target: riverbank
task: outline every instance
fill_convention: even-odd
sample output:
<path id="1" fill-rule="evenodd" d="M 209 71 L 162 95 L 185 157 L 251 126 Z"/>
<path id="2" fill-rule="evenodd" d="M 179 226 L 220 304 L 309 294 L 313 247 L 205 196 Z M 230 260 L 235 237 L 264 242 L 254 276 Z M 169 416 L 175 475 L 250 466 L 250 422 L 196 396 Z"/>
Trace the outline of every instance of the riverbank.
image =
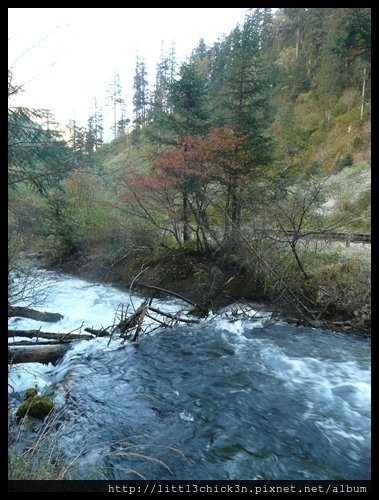
<path id="1" fill-rule="evenodd" d="M 224 312 L 202 319 L 190 326 L 177 324 L 159 331 L 147 325 L 137 344 L 124 341 L 119 335 L 75 343 L 57 365 L 13 365 L 9 373 L 9 409 L 12 414 L 23 400 L 25 390 L 34 387 L 56 405 L 56 412 L 42 424 L 41 431 L 47 423 L 50 430 L 36 444 L 33 438 L 41 436 L 15 426 L 15 436 L 22 439 L 11 448 L 33 459 L 20 471 L 23 479 L 39 479 L 61 471 L 48 467 L 56 449 L 67 472 L 65 479 L 100 479 L 119 480 L 136 479 L 135 471 L 148 479 L 232 479 L 238 477 L 273 480 L 288 477 L 298 480 L 334 477 L 368 479 L 370 471 L 370 340 L 306 327 L 297 327 L 254 314 L 236 315 L 227 308 Z M 93 286 L 76 277 L 57 274 L 44 306 L 49 310 L 59 310 L 65 315 L 59 324 L 60 331 L 71 331 L 81 325 L 98 327 L 112 324 L 115 309 L 122 303 L 127 308 L 140 305 L 140 297 L 107 285 Z M 188 306 L 175 299 L 157 301 L 153 301 L 156 308 L 173 312 Z M 20 319 L 18 328 L 27 329 L 29 319 Z M 34 443 L 34 455 L 24 454 L 25 446 L 30 450 Z M 39 457 L 48 461 L 38 464 Z"/>
<path id="2" fill-rule="evenodd" d="M 231 259 L 226 259 L 219 256 L 207 257 L 194 251 L 171 251 L 163 249 L 153 255 L 148 249 L 125 250 L 117 254 L 104 252 L 104 248 L 81 249 L 58 256 L 50 251 L 39 255 L 39 265 L 44 268 L 61 272 L 94 282 L 111 284 L 123 290 L 128 289 L 133 281 L 175 292 L 200 305 L 206 304 L 211 309 L 215 311 L 221 307 L 237 302 L 249 302 L 255 309 L 272 312 L 283 317 L 289 322 L 367 336 L 371 335 L 370 304 L 357 304 L 353 297 L 337 289 L 339 294 L 334 301 L 328 298 L 328 284 L 326 280 L 319 286 L 317 280 L 309 283 L 307 287 L 291 285 L 291 275 L 288 281 L 287 295 L 294 295 L 300 303 L 304 303 L 304 299 L 299 299 L 297 294 L 309 293 L 312 287 L 320 287 L 312 295 L 314 302 L 308 302 L 305 308 L 311 304 L 315 310 L 308 317 L 304 312 L 299 314 L 296 300 L 289 301 L 281 294 L 275 294 L 275 286 L 268 286 L 252 262 L 239 266 Z M 336 266 L 334 272 L 339 273 Z M 363 284 L 357 282 L 357 287 Z M 328 306 L 331 313 L 327 311 Z"/>
<path id="3" fill-rule="evenodd" d="M 127 290 L 139 274 L 138 282 L 172 291 L 181 295 L 198 304 L 203 304 L 209 299 L 211 308 L 215 310 L 237 301 L 252 301 L 262 309 L 269 311 L 275 311 L 275 306 L 251 278 L 233 266 L 223 265 L 219 260 L 206 257 L 195 252 L 162 252 L 158 255 L 153 256 L 148 252 L 142 250 L 128 252 L 116 258 L 107 256 L 100 250 L 89 253 L 81 250 L 57 258 L 47 254 L 41 257 L 38 264 L 45 269 L 54 270 L 78 277 L 92 282 L 105 283 L 111 284 L 123 290 Z"/>

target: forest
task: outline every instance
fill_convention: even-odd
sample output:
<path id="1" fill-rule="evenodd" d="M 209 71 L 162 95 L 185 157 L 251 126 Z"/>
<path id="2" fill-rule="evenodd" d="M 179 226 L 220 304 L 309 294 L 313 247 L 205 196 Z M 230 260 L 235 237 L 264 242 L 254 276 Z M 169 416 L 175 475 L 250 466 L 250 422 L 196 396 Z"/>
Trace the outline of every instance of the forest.
<path id="1" fill-rule="evenodd" d="M 50 111 L 13 106 L 13 99 L 22 89 L 8 70 L 8 215 L 9 303 L 11 307 L 20 298 L 14 287 L 14 277 L 27 272 L 25 257 L 37 257 L 41 265 L 127 286 L 143 267 L 149 267 L 145 282 L 181 292 L 185 288 L 191 296 L 202 295 L 205 304 L 219 286 L 233 278 L 227 291 L 229 298 L 268 301 L 303 324 L 370 333 L 370 217 L 371 107 L 371 10 L 367 8 L 248 8 L 244 22 L 209 47 L 202 39 L 183 62 L 176 60 L 174 47 L 160 55 L 154 82 L 149 81 L 142 55 L 137 61 L 133 89 L 133 114 L 126 114 L 123 84 L 115 73 L 108 96 L 114 111 L 113 140 L 105 144 L 101 105 L 97 102 L 85 128 L 72 121 L 64 128 L 56 124 Z"/>

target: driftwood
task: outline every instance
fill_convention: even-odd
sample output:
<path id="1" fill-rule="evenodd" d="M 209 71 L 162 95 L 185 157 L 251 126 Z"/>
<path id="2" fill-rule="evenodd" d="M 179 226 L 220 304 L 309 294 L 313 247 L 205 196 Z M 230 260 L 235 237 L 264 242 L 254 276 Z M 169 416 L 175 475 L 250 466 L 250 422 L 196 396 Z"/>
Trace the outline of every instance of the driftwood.
<path id="1" fill-rule="evenodd" d="M 48 364 L 50 362 L 54 363 L 64 355 L 68 349 L 69 345 L 61 343 L 56 345 L 26 346 L 22 346 L 18 347 L 14 346 L 8 347 L 8 363 L 16 364 L 21 363 L 36 362 Z"/>
<path id="2" fill-rule="evenodd" d="M 21 342 L 13 342 L 8 344 L 8 363 L 21 363 L 34 362 L 47 363 L 56 361 L 64 355 L 69 347 L 71 342 L 75 340 L 89 340 L 96 337 L 90 335 L 74 334 L 73 332 L 63 333 L 42 332 L 38 330 L 8 330 L 8 338 L 24 337 L 29 338 L 37 338 L 36 342 L 23 341 Z M 41 339 L 49 339 L 47 340 L 39 340 Z"/>
<path id="3" fill-rule="evenodd" d="M 42 332 L 38 330 L 8 330 L 8 338 L 17 337 L 36 338 L 38 342 L 30 342 L 26 341 L 10 344 L 8 348 L 8 359 L 9 363 L 40 362 L 45 363 L 54 362 L 65 354 L 71 340 L 88 340 L 97 337 L 110 336 L 109 342 L 111 341 L 114 333 L 119 333 L 124 342 L 129 339 L 133 342 L 137 341 L 142 332 L 151 332 L 159 328 L 168 328 L 180 323 L 189 324 L 198 323 L 198 319 L 183 318 L 183 311 L 179 309 L 177 313 L 166 312 L 152 306 L 154 295 L 146 300 L 131 314 L 127 316 L 122 306 L 118 319 L 118 323 L 105 328 L 97 329 L 87 327 L 83 330 L 93 335 L 73 334 L 77 330 L 81 331 L 83 324 L 77 329 L 67 333 L 60 333 Z M 225 289 L 233 278 L 230 278 L 208 298 L 203 305 L 199 305 L 176 293 L 165 289 L 149 285 L 141 284 L 135 285 L 140 287 L 174 296 L 193 306 L 191 314 L 201 316 L 207 315 L 212 300 Z M 8 316 L 19 316 L 46 321 L 58 321 L 64 317 L 57 313 L 40 312 L 28 308 L 8 306 Z M 153 321 L 144 326 L 146 317 Z M 130 288 L 132 288 L 134 280 Z"/>
<path id="4" fill-rule="evenodd" d="M 200 317 L 204 317 L 208 315 L 213 301 L 222 293 L 224 292 L 231 282 L 236 277 L 234 276 L 230 278 L 213 292 L 210 296 L 205 299 L 204 303 L 198 304 L 183 296 L 175 292 L 162 288 L 142 283 L 135 283 L 134 287 L 139 287 L 161 292 L 165 294 L 173 296 L 193 306 L 193 307 L 189 312 L 189 314 Z M 193 322 L 192 320 L 187 320 L 188 323 Z M 160 314 L 157 310 L 153 311 Z M 150 307 L 151 311 L 153 309 Z"/>
<path id="5" fill-rule="evenodd" d="M 158 327 L 163 328 L 171 327 L 179 322 L 190 324 L 196 323 L 199 321 L 195 319 L 188 319 L 180 316 L 180 310 L 177 314 L 161 311 L 161 310 L 151 306 L 152 298 L 142 303 L 140 307 L 137 308 L 133 314 L 125 318 L 121 318 L 121 321 L 113 329 L 112 334 L 115 332 L 121 333 L 120 337 L 125 339 L 124 342 L 131 337 L 131 330 L 136 329 L 130 342 L 135 342 L 138 338 L 142 330 L 143 323 L 146 317 L 157 323 Z M 150 312 L 168 319 L 166 322 L 159 320 L 154 316 L 150 314 Z"/>
<path id="6" fill-rule="evenodd" d="M 8 347 L 29 346 L 36 346 L 57 345 L 63 345 L 68 344 L 72 341 L 66 340 L 47 340 L 45 341 L 40 341 L 36 342 L 30 341 L 24 341 L 14 342 L 8 343 Z"/>
<path id="7" fill-rule="evenodd" d="M 122 334 L 127 332 L 131 329 L 138 325 L 140 318 L 142 314 L 145 315 L 146 311 L 146 302 L 144 302 L 133 314 L 126 318 L 121 320 L 119 324 L 117 325 L 116 330 L 118 332 L 122 333 Z"/>
<path id="8" fill-rule="evenodd" d="M 148 305 L 147 309 L 160 315 L 171 319 L 175 321 L 187 323 L 189 324 L 198 323 L 198 320 L 192 319 L 188 319 L 181 317 L 178 316 L 178 314 L 174 314 L 166 312 L 161 311 Z"/>
<path id="9" fill-rule="evenodd" d="M 166 289 L 154 286 L 141 283 L 136 283 L 135 282 L 134 287 L 140 287 L 160 292 L 169 295 L 173 296 L 180 299 L 185 302 L 195 307 L 198 305 L 189 299 L 179 294 Z"/>
<path id="10" fill-rule="evenodd" d="M 32 309 L 25 307 L 18 307 L 8 306 L 8 317 L 22 317 L 44 322 L 57 322 L 65 317 L 58 313 L 43 312 Z"/>
<path id="11" fill-rule="evenodd" d="M 55 340 L 60 341 L 69 340 L 69 341 L 78 339 L 85 340 L 89 340 L 95 337 L 91 335 L 75 334 L 70 332 L 68 333 L 62 333 L 42 332 L 38 330 L 8 330 L 8 338 L 14 337 L 37 338 Z"/>
<path id="12" fill-rule="evenodd" d="M 108 336 L 110 335 L 106 328 L 99 330 L 87 327 L 87 328 L 84 329 L 84 331 L 88 332 L 96 336 L 97 337 L 101 337 Z M 84 336 L 87 337 L 89 336 Z M 91 338 L 93 338 L 92 336 Z"/>
<path id="13" fill-rule="evenodd" d="M 234 280 L 235 276 L 230 278 L 213 292 L 205 301 L 203 304 L 196 304 L 194 308 L 189 311 L 189 314 L 199 317 L 204 317 L 208 316 L 211 307 L 213 302 L 220 294 L 224 292 L 231 282 Z"/>

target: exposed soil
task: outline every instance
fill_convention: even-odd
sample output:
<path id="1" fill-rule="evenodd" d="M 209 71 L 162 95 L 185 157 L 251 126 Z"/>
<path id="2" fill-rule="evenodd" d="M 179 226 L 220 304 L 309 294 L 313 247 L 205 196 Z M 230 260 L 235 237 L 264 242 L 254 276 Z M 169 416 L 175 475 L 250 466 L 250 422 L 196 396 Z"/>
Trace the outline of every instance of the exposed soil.
<path id="1" fill-rule="evenodd" d="M 40 265 L 45 268 L 57 270 L 64 273 L 74 275 L 92 282 L 109 283 L 122 289 L 128 289 L 135 278 L 141 273 L 136 283 L 142 283 L 170 290 L 179 294 L 198 304 L 204 304 L 211 296 L 218 295 L 211 300 L 210 307 L 216 309 L 237 301 L 248 301 L 261 310 L 272 311 L 278 308 L 271 304 L 248 274 L 230 266 L 221 265 L 217 260 L 207 258 L 194 252 L 162 254 L 154 257 L 146 253 L 131 252 L 117 259 L 107 257 L 101 249 L 97 251 L 92 248 L 90 253 L 80 250 L 59 258 L 53 258 L 47 254 L 40 259 Z M 219 289 L 231 278 L 233 278 L 223 291 Z"/>
<path id="2" fill-rule="evenodd" d="M 129 289 L 132 282 L 135 290 L 137 290 L 137 282 L 166 289 L 179 294 L 201 306 L 206 304 L 208 308 L 214 311 L 221 307 L 237 302 L 247 302 L 257 310 L 270 311 L 285 318 L 290 323 L 303 324 L 304 320 L 290 310 L 285 303 L 273 302 L 263 291 L 253 269 L 240 268 L 215 256 L 212 260 L 193 251 L 179 252 L 169 252 L 161 251 L 159 255 L 152 255 L 147 251 L 130 251 L 122 255 L 107 254 L 104 249 L 91 247 L 90 249 L 81 249 L 59 257 L 50 252 L 40 255 L 39 266 L 73 275 L 92 282 L 109 283 L 121 289 Z M 327 321 L 309 321 L 307 325 L 321 328 L 370 335 L 370 324 L 355 324 L 350 321 Z M 145 289 L 138 290 L 146 295 L 154 293 Z M 222 286 L 232 278 L 226 287 Z"/>

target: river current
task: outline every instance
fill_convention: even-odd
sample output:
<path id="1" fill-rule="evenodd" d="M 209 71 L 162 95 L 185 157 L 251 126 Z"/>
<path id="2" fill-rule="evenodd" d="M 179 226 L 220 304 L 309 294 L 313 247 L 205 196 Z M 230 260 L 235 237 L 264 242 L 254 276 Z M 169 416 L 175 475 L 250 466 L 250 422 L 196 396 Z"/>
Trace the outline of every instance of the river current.
<path id="1" fill-rule="evenodd" d="M 9 405 L 15 408 L 23 398 L 25 389 L 34 386 L 51 397 L 60 411 L 56 423 L 56 439 L 67 460 L 73 462 L 71 477 L 75 479 L 222 479 L 231 480 L 318 479 L 370 479 L 370 341 L 358 336 L 290 325 L 281 320 L 270 321 L 270 313 L 257 313 L 256 317 L 243 318 L 239 313 L 242 306 L 235 305 L 193 326 L 184 325 L 141 335 L 138 344 L 124 343 L 118 337 L 76 341 L 56 366 L 33 363 L 12 366 L 9 375 Z M 9 328 L 67 332 L 81 325 L 98 328 L 110 325 L 119 304 L 130 305 L 130 295 L 109 285 L 93 285 L 77 278 L 42 271 L 55 279 L 40 310 L 62 313 L 64 317 L 59 323 L 49 324 L 15 317 L 9 321 Z M 154 300 L 154 305 L 168 312 L 187 307 L 180 300 Z M 143 301 L 142 296 L 131 297 L 136 308 Z"/>

